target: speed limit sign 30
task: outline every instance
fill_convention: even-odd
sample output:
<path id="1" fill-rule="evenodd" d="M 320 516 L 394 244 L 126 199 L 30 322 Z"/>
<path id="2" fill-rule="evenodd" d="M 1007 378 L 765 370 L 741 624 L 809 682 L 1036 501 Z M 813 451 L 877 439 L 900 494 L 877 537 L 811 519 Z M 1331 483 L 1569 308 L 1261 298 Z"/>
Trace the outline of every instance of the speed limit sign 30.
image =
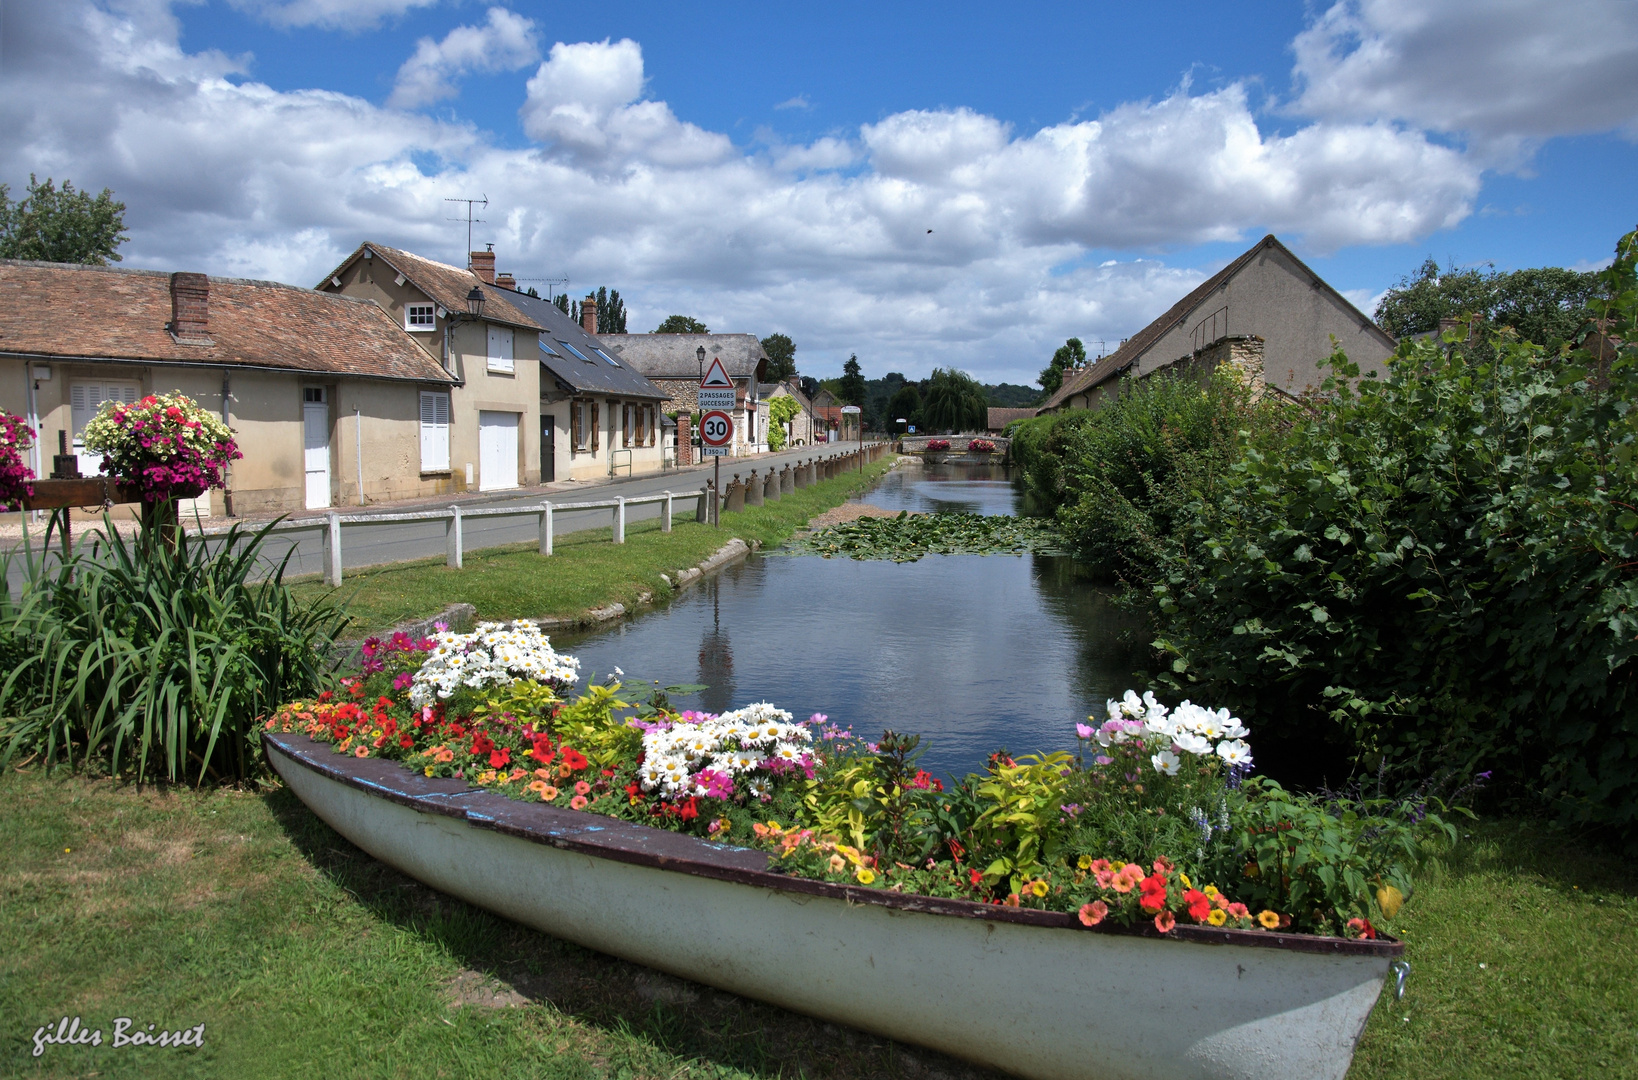
<path id="1" fill-rule="evenodd" d="M 703 456 L 727 456 L 733 439 L 733 419 L 729 413 L 717 410 L 703 412 L 700 421 L 700 434 L 703 447 Z"/>

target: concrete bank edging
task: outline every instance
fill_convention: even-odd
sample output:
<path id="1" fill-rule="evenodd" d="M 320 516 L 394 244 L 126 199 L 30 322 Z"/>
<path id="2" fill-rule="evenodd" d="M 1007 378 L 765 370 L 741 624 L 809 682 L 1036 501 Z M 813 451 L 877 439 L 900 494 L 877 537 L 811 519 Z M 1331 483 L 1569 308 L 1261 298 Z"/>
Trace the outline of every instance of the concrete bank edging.
<path id="1" fill-rule="evenodd" d="M 761 544 L 757 541 L 747 542 L 736 537 L 732 539 L 696 566 L 685 569 L 674 576 L 661 573 L 661 577 L 675 593 L 746 557 Z M 624 604 L 617 602 L 601 607 L 591 609 L 577 616 L 544 617 L 530 620 L 543 629 L 562 629 L 599 624 L 623 617 L 631 610 Z M 645 592 L 639 595 L 633 607 L 647 605 L 653 601 L 653 593 Z"/>

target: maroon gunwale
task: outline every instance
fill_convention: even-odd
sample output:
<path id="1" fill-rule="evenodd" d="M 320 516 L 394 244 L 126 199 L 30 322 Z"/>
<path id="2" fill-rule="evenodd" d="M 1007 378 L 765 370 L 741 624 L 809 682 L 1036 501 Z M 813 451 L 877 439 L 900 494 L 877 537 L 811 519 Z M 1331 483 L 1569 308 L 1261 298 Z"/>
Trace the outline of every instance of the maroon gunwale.
<path id="1" fill-rule="evenodd" d="M 751 886 L 915 912 L 1006 923 L 1212 945 L 1233 945 L 1342 956 L 1398 958 L 1404 953 L 1404 942 L 1386 936 L 1373 941 L 1182 924 L 1164 936 L 1148 925 L 1083 927 L 1075 915 L 841 885 L 771 871 L 769 854 L 586 812 L 527 802 L 472 788 L 461 780 L 425 777 L 384 759 L 350 757 L 304 735 L 263 732 L 263 745 L 291 762 L 350 787 L 418 811 L 462 819 L 470 825 L 589 856 Z"/>

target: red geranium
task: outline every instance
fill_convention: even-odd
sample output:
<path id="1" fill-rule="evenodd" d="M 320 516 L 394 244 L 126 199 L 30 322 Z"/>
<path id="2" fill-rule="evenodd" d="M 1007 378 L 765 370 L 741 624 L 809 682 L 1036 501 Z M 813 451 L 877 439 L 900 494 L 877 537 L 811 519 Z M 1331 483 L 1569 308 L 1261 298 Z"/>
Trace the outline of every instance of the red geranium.
<path id="1" fill-rule="evenodd" d="M 562 748 L 563 762 L 571 771 L 577 771 L 586 768 L 590 762 L 579 752 L 571 747 L 566 746 Z"/>
<path id="2" fill-rule="evenodd" d="M 556 753 L 550 738 L 545 733 L 533 736 L 530 754 L 542 765 L 550 764 L 554 760 Z"/>
<path id="3" fill-rule="evenodd" d="M 1166 879 L 1163 874 L 1157 873 L 1141 880 L 1139 884 L 1142 894 L 1140 905 L 1147 911 L 1158 912 L 1166 906 L 1167 890 Z"/>
<path id="4" fill-rule="evenodd" d="M 502 747 L 492 751 L 489 756 L 489 762 L 491 766 L 498 769 L 503 767 L 509 764 L 511 759 L 511 752 L 509 748 Z"/>

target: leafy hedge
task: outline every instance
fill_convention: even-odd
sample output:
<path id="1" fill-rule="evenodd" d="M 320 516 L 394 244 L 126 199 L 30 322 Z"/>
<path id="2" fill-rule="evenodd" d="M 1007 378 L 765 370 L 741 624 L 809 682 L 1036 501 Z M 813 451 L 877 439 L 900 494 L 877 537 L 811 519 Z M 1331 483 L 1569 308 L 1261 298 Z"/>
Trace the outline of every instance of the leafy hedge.
<path id="1" fill-rule="evenodd" d="M 1349 385 L 1357 371 L 1338 353 L 1328 397 L 1276 448 L 1248 447 L 1231 483 L 1194 503 L 1154 591 L 1172 683 L 1232 703 L 1267 732 L 1331 729 L 1364 765 L 1409 761 L 1502 771 L 1518 790 L 1538 791 L 1570 819 L 1638 836 L 1638 584 L 1637 347 L 1554 354 L 1505 336 L 1481 352 L 1462 349 L 1455 334 L 1447 341 L 1403 341 L 1384 380 Z M 1628 234 L 1602 279 L 1610 297 L 1595 307 L 1610 337 L 1631 342 L 1638 305 L 1638 234 Z"/>
<path id="2" fill-rule="evenodd" d="M 1282 420 L 1282 406 L 1254 403 L 1248 386 L 1231 370 L 1222 369 L 1203 380 L 1196 375 L 1163 373 L 1123 383 L 1118 394 L 1096 411 L 1077 410 L 1027 421 L 1014 429 L 1012 449 L 1029 493 L 1039 506 L 1053 511 L 1075 555 L 1097 575 L 1141 584 L 1153 580 L 1179 540 L 1178 522 L 1198 500 L 1210 501 L 1247 445 L 1272 438 Z"/>

